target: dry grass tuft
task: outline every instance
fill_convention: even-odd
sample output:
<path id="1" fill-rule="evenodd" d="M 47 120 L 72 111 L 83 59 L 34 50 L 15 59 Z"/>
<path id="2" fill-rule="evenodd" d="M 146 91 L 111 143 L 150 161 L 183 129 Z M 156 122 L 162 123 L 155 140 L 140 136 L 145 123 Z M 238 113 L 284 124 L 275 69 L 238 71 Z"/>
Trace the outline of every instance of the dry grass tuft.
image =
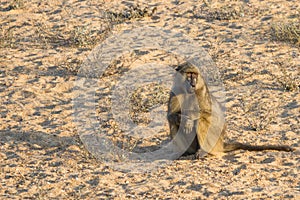
<path id="1" fill-rule="evenodd" d="M 297 22 L 281 22 L 273 24 L 271 28 L 271 33 L 274 39 L 278 41 L 281 41 L 291 43 L 300 46 L 300 20 Z"/>
<path id="2" fill-rule="evenodd" d="M 224 6 L 219 9 L 215 9 L 208 12 L 206 18 L 209 20 L 228 20 L 239 19 L 239 18 L 244 16 L 244 12 L 242 8 L 237 8 L 226 6 Z"/>
<path id="3" fill-rule="evenodd" d="M 54 47 L 58 46 L 75 47 L 88 48 L 92 48 L 105 38 L 110 31 L 110 28 L 104 28 L 99 31 L 94 30 L 88 26 L 77 26 L 73 27 L 70 31 L 64 32 L 59 31 L 47 26 L 44 24 L 37 24 L 36 26 L 37 28 L 36 33 L 37 37 L 36 39 L 36 43 L 42 46 L 54 46 Z"/>
<path id="4" fill-rule="evenodd" d="M 71 43 L 73 46 L 80 47 L 86 47 L 93 46 L 93 45 L 97 44 L 97 40 L 94 36 L 92 30 L 88 29 L 85 27 L 76 26 L 71 32 L 68 39 Z"/>
<path id="5" fill-rule="evenodd" d="M 272 77 L 281 85 L 284 90 L 285 91 L 292 92 L 296 92 L 300 90 L 300 80 L 299 75 L 300 77 L 300 73 L 299 70 L 297 75 L 293 75 L 292 73 L 287 70 L 292 64 L 289 62 L 280 61 L 276 61 L 275 63 L 279 68 L 281 75 L 276 75 L 272 74 Z M 296 66 L 295 68 L 297 68 Z"/>
<path id="6" fill-rule="evenodd" d="M 200 10 L 196 11 L 196 13 L 194 13 L 195 17 L 198 18 L 206 19 L 207 21 L 222 20 L 233 20 L 238 19 L 245 16 L 245 13 L 243 7 L 239 6 L 224 5 L 224 6 L 217 8 L 204 8 Z"/>
<path id="7" fill-rule="evenodd" d="M 147 7 L 142 8 L 141 6 L 137 5 L 138 6 L 134 6 L 124 9 L 124 10 L 119 12 L 115 12 L 107 11 L 106 14 L 106 18 L 112 23 L 121 23 L 127 21 L 127 20 L 138 19 L 145 17 L 151 17 L 156 12 L 157 8 L 155 6 L 152 10 Z"/>

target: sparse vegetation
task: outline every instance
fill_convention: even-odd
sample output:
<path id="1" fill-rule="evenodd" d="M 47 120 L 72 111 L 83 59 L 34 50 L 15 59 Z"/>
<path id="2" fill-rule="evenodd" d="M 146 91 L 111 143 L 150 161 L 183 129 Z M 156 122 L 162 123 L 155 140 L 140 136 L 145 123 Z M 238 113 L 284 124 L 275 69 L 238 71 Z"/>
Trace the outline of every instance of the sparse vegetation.
<path id="1" fill-rule="evenodd" d="M 246 97 L 242 97 L 244 98 L 240 99 L 241 107 L 246 117 L 245 118 L 248 123 L 249 127 L 250 130 L 257 131 L 266 130 L 270 124 L 274 119 L 276 115 L 276 109 L 268 103 L 264 103 L 261 99 L 257 100 L 251 99 L 251 101 Z"/>
<path id="2" fill-rule="evenodd" d="M 142 6 L 133 6 L 135 1 L 64 0 L 58 1 L 0 0 L 0 159 L 1 199 L 194 199 L 245 199 L 249 197 L 265 199 L 271 198 L 296 199 L 295 189 L 300 189 L 298 181 L 300 176 L 297 164 L 300 159 L 299 148 L 299 76 L 299 61 L 300 49 L 283 43 L 270 41 L 270 22 L 282 18 L 293 20 L 299 18 L 299 4 L 294 1 L 204 0 L 206 5 L 201 1 L 138 1 Z M 190 38 L 194 45 L 202 45 L 211 55 L 224 78 L 226 90 L 226 118 L 228 139 L 253 144 L 281 143 L 295 147 L 297 151 L 288 153 L 278 152 L 236 152 L 216 157 L 212 155 L 198 161 L 191 157 L 183 157 L 175 161 L 170 148 L 175 141 L 170 139 L 165 110 L 169 91 L 164 86 L 170 86 L 164 75 L 158 70 L 159 83 L 151 85 L 148 71 L 143 71 L 139 66 L 169 66 L 171 70 L 186 59 L 197 62 L 201 68 L 208 61 L 213 64 L 199 48 L 196 55 L 194 51 L 182 56 L 181 51 L 187 47 L 177 49 L 161 48 L 156 49 L 157 45 L 169 45 L 182 36 Z M 166 43 L 160 44 L 148 37 L 150 46 L 139 46 L 138 40 L 132 47 L 126 46 L 128 51 L 120 52 L 119 44 L 112 48 L 111 54 L 104 55 L 100 48 L 90 52 L 98 44 L 114 46 L 107 38 L 127 30 L 131 39 L 130 30 L 140 25 L 177 32 L 172 38 L 163 38 Z M 143 78 L 145 85 L 140 85 L 125 95 L 126 101 L 113 101 L 118 86 L 125 85 L 123 80 L 129 80 L 132 71 L 139 73 L 128 83 L 138 83 Z M 101 59 L 102 55 L 111 60 L 103 75 L 98 77 L 102 71 L 102 60 L 87 67 L 87 58 Z M 114 110 L 116 104 L 130 104 L 117 120 Z M 134 123 L 127 129 L 121 125 L 127 125 L 127 119 Z M 165 155 L 171 155 L 170 160 L 164 159 Z M 152 155 L 158 158 L 147 161 Z M 167 79 L 171 78 L 174 71 L 170 72 Z M 276 63 L 276 58 L 281 58 L 280 62 Z M 74 98 L 79 100 L 77 105 Z"/>
<path id="3" fill-rule="evenodd" d="M 132 95 L 130 101 L 131 101 L 130 105 L 132 106 L 131 111 L 131 118 L 132 118 L 134 122 L 139 123 L 143 122 L 144 123 L 149 123 L 149 119 L 146 118 L 148 117 L 143 117 L 142 113 L 149 113 L 151 109 L 158 105 L 165 105 L 167 104 L 169 91 L 161 86 L 155 83 L 152 84 L 143 86 L 143 87 L 137 89 Z"/>
<path id="4" fill-rule="evenodd" d="M 300 46 L 300 19 L 296 22 L 284 22 L 274 23 L 271 28 L 271 33 L 274 39 L 278 41 L 281 41 L 290 43 L 295 44 L 298 46 Z"/>
<path id="5" fill-rule="evenodd" d="M 53 46 L 69 46 L 78 47 L 91 48 L 93 47 L 105 38 L 108 32 L 110 32 L 110 28 L 104 28 L 99 31 L 95 31 L 90 28 L 87 26 L 78 26 L 74 27 L 71 31 L 63 32 L 62 31 L 53 29 L 49 27 L 44 24 L 37 24 L 36 34 L 38 35 L 36 43 L 40 43 L 41 42 L 46 46 L 50 45 Z"/>
<path id="6" fill-rule="evenodd" d="M 31 37 L 20 38 L 19 35 L 15 35 L 12 27 L 6 27 L 0 26 L 0 47 L 4 48 L 8 47 L 13 48 L 19 47 L 25 45 L 28 47 L 29 45 L 41 48 L 45 48 L 61 46 L 72 47 L 92 48 L 105 38 L 110 31 L 109 27 L 101 29 L 98 31 L 94 30 L 88 26 L 78 26 L 74 27 L 69 31 L 64 31 L 52 28 L 43 23 L 36 23 L 35 26 L 35 36 Z"/>
<path id="7" fill-rule="evenodd" d="M 77 58 L 67 58 L 59 62 L 55 62 L 54 65 L 57 66 L 58 70 L 63 70 L 68 72 L 68 74 L 77 75 L 78 71 L 80 68 L 83 61 Z"/>
<path id="8" fill-rule="evenodd" d="M 244 10 L 242 7 L 233 6 L 229 5 L 226 5 L 219 8 L 212 8 L 204 9 L 200 11 L 196 11 L 198 12 L 194 15 L 199 18 L 203 18 L 209 21 L 218 20 L 231 20 L 238 19 L 244 16 L 245 15 Z"/>
<path id="9" fill-rule="evenodd" d="M 73 41 L 70 43 L 72 44 L 79 47 L 83 47 L 92 46 L 96 44 L 97 43 L 96 40 L 95 36 L 93 36 L 92 30 L 88 29 L 86 28 L 88 27 L 83 27 L 77 26 L 72 30 L 70 35 L 69 38 L 69 40 Z"/>
<path id="10" fill-rule="evenodd" d="M 143 17 L 147 17 L 151 16 L 156 12 L 157 8 L 155 6 L 152 10 L 147 7 L 142 8 L 141 6 L 137 5 L 138 6 L 133 6 L 123 10 L 124 11 L 119 12 L 115 12 L 107 11 L 106 14 L 106 18 L 109 19 L 110 22 L 115 23 L 121 23 L 127 20 L 143 18 Z"/>
<path id="11" fill-rule="evenodd" d="M 239 18 L 244 16 L 244 13 L 242 8 L 229 7 L 225 6 L 226 7 L 221 7 L 220 9 L 216 9 L 212 10 L 211 11 L 207 13 L 207 19 L 212 20 L 228 20 L 239 19 Z"/>
<path id="12" fill-rule="evenodd" d="M 75 26 L 70 30 L 62 30 L 61 27 L 72 27 L 72 24 L 64 24 L 58 27 L 54 28 L 44 23 L 38 22 L 34 24 L 35 32 L 35 36 L 24 39 L 19 37 L 18 35 L 13 35 L 12 28 L 10 27 L 0 27 L 0 47 L 15 47 L 23 44 L 26 39 L 26 46 L 29 41 L 34 42 L 35 46 L 43 48 L 62 46 L 66 46 L 86 48 L 92 48 L 106 37 L 108 33 L 110 33 L 112 27 L 110 26 L 116 23 L 121 23 L 127 20 L 137 19 L 142 18 L 148 16 L 152 16 L 156 9 L 154 7 L 151 11 L 148 7 L 142 8 L 138 5 L 139 6 L 130 7 L 120 12 L 115 12 L 107 11 L 105 17 L 109 24 L 105 25 L 96 31 L 93 27 L 88 25 L 80 26 Z M 8 11 L 14 9 L 20 8 L 24 6 L 24 2 L 21 0 L 13 0 L 5 10 Z"/>
<path id="13" fill-rule="evenodd" d="M 292 73 L 287 71 L 287 68 L 291 66 L 292 64 L 289 62 L 280 61 L 276 61 L 275 63 L 279 68 L 281 74 L 280 75 L 276 75 L 272 74 L 272 77 L 281 85 L 284 90 L 285 91 L 294 92 L 299 91 L 300 87 L 300 71 L 296 72 L 298 73 L 297 75 L 293 75 Z"/>

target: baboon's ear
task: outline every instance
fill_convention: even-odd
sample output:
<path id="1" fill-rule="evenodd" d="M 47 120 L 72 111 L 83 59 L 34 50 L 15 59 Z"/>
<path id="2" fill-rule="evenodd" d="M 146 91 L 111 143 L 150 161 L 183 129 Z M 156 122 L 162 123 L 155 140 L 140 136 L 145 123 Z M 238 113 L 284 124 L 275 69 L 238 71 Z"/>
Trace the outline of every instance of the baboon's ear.
<path id="1" fill-rule="evenodd" d="M 174 69 L 177 71 L 181 71 L 184 67 L 188 65 L 186 62 L 184 63 L 183 63 L 179 65 Z"/>
<path id="2" fill-rule="evenodd" d="M 181 70 L 182 68 L 182 66 L 180 65 L 176 65 L 172 67 L 177 71 L 177 72 Z"/>

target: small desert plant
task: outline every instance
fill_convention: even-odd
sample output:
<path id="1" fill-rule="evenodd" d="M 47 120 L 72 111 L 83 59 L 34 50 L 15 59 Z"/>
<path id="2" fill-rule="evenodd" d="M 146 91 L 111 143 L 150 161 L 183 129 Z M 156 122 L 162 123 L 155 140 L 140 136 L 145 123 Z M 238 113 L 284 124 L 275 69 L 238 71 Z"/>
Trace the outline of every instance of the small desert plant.
<path id="1" fill-rule="evenodd" d="M 239 19 L 239 18 L 244 16 L 244 13 L 242 9 L 240 8 L 235 8 L 229 7 L 225 6 L 227 7 L 222 7 L 219 9 L 213 10 L 208 14 L 208 18 L 211 19 L 222 20 L 226 20 Z"/>
<path id="2" fill-rule="evenodd" d="M 103 40 L 111 30 L 110 27 L 105 28 L 100 31 L 95 31 L 87 26 L 76 26 L 78 27 L 74 27 L 74 28 L 70 33 L 65 35 L 64 38 L 65 42 L 71 46 L 78 47 L 91 48 L 96 45 L 97 45 L 97 43 Z"/>
<path id="3" fill-rule="evenodd" d="M 44 46 L 66 46 L 81 47 L 90 48 L 97 44 L 100 41 L 106 37 L 107 33 L 111 32 L 110 31 L 110 28 L 104 28 L 103 31 L 94 31 L 90 28 L 87 26 L 77 26 L 75 27 L 71 30 L 66 32 L 62 32 L 58 30 L 56 30 L 44 24 L 36 24 L 37 30 L 36 29 L 37 40 L 37 44 L 41 44 Z"/>
<path id="4" fill-rule="evenodd" d="M 83 62 L 83 61 L 77 58 L 73 59 L 74 58 L 67 58 L 63 60 L 58 62 L 55 62 L 54 65 L 58 67 L 58 70 L 62 70 L 66 71 L 70 74 L 75 75 L 77 75 L 78 72 Z"/>
<path id="5" fill-rule="evenodd" d="M 72 42 L 73 45 L 80 47 L 84 47 L 92 45 L 95 43 L 92 31 L 88 29 L 86 28 L 88 27 L 78 27 L 80 26 L 76 27 L 71 31 L 70 38 Z"/>
<path id="6" fill-rule="evenodd" d="M 275 63 L 279 68 L 281 74 L 280 76 L 278 75 L 271 74 L 274 79 L 283 87 L 284 91 L 294 92 L 295 91 L 299 91 L 300 87 L 299 71 L 297 75 L 293 75 L 292 73 L 287 71 L 287 68 L 291 66 L 292 64 L 289 62 L 280 61 L 276 61 Z"/>
<path id="7" fill-rule="evenodd" d="M 133 19 L 137 19 L 145 17 L 148 17 L 153 15 L 157 8 L 155 7 L 152 9 L 147 8 L 149 7 L 142 8 L 138 5 L 136 6 L 134 6 L 127 8 L 120 12 L 114 12 L 108 11 L 105 13 L 106 17 L 110 22 L 115 23 L 121 23 L 125 21 Z"/>
<path id="8" fill-rule="evenodd" d="M 274 23 L 271 27 L 271 33 L 274 39 L 278 41 L 288 42 L 294 44 L 299 45 L 300 47 L 300 20 L 297 22 L 284 22 Z"/>
<path id="9" fill-rule="evenodd" d="M 231 20 L 238 19 L 244 16 L 245 14 L 244 9 L 241 7 L 235 7 L 226 5 L 219 8 L 210 8 L 207 10 L 206 10 L 196 11 L 198 12 L 194 15 L 199 18 L 203 18 L 209 21 L 218 20 Z"/>

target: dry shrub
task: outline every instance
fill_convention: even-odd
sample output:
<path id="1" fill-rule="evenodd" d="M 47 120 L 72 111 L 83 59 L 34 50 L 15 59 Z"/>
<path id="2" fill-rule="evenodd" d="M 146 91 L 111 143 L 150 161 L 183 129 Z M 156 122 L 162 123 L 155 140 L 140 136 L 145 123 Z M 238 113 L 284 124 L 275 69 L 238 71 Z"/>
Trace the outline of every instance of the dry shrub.
<path id="1" fill-rule="evenodd" d="M 145 17 L 151 17 L 155 12 L 157 8 L 155 7 L 152 9 L 151 9 L 147 7 L 142 8 L 142 7 L 138 5 L 136 6 L 129 7 L 119 12 L 115 12 L 107 11 L 106 14 L 106 18 L 110 20 L 110 22 L 119 23 L 120 23 L 124 22 L 128 20 L 137 19 Z"/>
<path id="2" fill-rule="evenodd" d="M 300 46 L 300 20 L 296 21 L 298 22 L 282 22 L 274 23 L 271 28 L 271 33 L 274 39 L 278 41 L 281 41 L 291 43 Z"/>
<path id="3" fill-rule="evenodd" d="M 284 91 L 293 92 L 298 92 L 300 89 L 300 82 L 299 75 L 300 75 L 298 70 L 298 74 L 292 74 L 288 69 L 289 67 L 293 67 L 293 65 L 291 62 L 287 61 L 282 61 L 278 60 L 274 63 L 279 67 L 280 73 L 280 75 L 271 74 L 274 79 L 280 84 Z M 297 66 L 294 66 L 294 68 L 297 68 Z"/>

